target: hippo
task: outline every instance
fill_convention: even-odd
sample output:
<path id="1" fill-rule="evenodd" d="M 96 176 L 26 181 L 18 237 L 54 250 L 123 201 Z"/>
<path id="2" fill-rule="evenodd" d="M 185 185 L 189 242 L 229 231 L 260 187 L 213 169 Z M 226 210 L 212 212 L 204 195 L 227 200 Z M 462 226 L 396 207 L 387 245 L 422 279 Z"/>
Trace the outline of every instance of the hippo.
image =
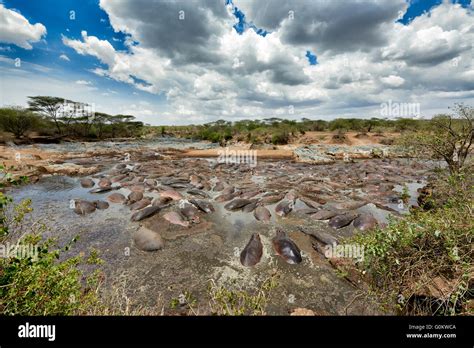
<path id="1" fill-rule="evenodd" d="M 100 179 L 98 183 L 98 186 L 102 188 L 110 187 L 112 183 L 108 178 L 102 178 L 104 179 Z"/>
<path id="2" fill-rule="evenodd" d="M 127 197 L 128 202 L 126 203 L 131 204 L 132 204 L 139 201 L 143 199 L 143 193 L 141 192 L 136 192 L 132 191 Z"/>
<path id="3" fill-rule="evenodd" d="M 110 195 L 107 198 L 108 201 L 114 203 L 125 203 L 126 201 L 126 197 L 122 194 L 118 193 L 114 193 Z"/>
<path id="4" fill-rule="evenodd" d="M 83 188 L 92 188 L 95 184 L 95 183 L 92 179 L 88 178 L 84 178 L 80 180 L 80 183 Z"/>
<path id="5" fill-rule="evenodd" d="M 166 190 L 161 192 L 160 193 L 160 198 L 170 198 L 173 200 L 180 200 L 184 198 L 180 192 L 173 190 Z"/>
<path id="6" fill-rule="evenodd" d="M 284 197 L 284 199 L 291 201 L 295 201 L 296 200 L 298 196 L 295 190 L 291 189 L 293 190 L 288 191 Z"/>
<path id="7" fill-rule="evenodd" d="M 252 191 L 248 191 L 242 194 L 241 197 L 246 199 L 250 199 L 250 198 L 254 197 L 260 193 L 260 191 L 258 190 L 254 190 Z"/>
<path id="8" fill-rule="evenodd" d="M 209 202 L 201 200 L 192 199 L 191 198 L 190 203 L 194 204 L 197 208 L 208 214 L 215 211 L 215 210 L 212 204 Z"/>
<path id="9" fill-rule="evenodd" d="M 354 210 L 359 208 L 367 204 L 369 202 L 361 201 L 348 201 L 344 202 L 340 202 L 329 204 L 334 208 L 340 210 Z"/>
<path id="10" fill-rule="evenodd" d="M 242 210 L 244 212 L 249 213 L 255 210 L 256 206 L 257 208 L 258 199 L 254 199 L 250 201 L 252 202 L 248 204 L 243 207 Z"/>
<path id="11" fill-rule="evenodd" d="M 238 195 L 235 193 L 229 193 L 227 194 L 222 194 L 216 197 L 215 200 L 215 201 L 220 202 L 225 202 L 230 200 L 236 197 Z"/>
<path id="12" fill-rule="evenodd" d="M 372 214 L 368 213 L 369 214 L 362 214 L 357 217 L 353 222 L 353 226 L 358 229 L 362 231 L 364 231 L 372 229 L 376 227 L 378 223 L 376 219 L 374 218 Z"/>
<path id="13" fill-rule="evenodd" d="M 233 200 L 225 205 L 224 208 L 228 210 L 237 210 L 242 208 L 251 203 L 252 203 L 250 200 L 241 198 L 237 198 Z"/>
<path id="14" fill-rule="evenodd" d="M 150 206 L 138 211 L 132 215 L 131 220 L 134 221 L 140 221 L 144 219 L 152 216 L 158 212 L 163 208 L 159 206 Z"/>
<path id="15" fill-rule="evenodd" d="M 164 247 L 164 243 L 159 233 L 153 231 L 144 227 L 140 227 L 133 235 L 133 239 L 135 244 L 140 250 L 147 251 L 154 251 L 162 249 Z"/>
<path id="16" fill-rule="evenodd" d="M 281 230 L 277 229 L 276 232 L 276 236 L 272 240 L 273 247 L 277 254 L 283 258 L 287 263 L 292 264 L 297 264 L 302 262 L 301 252 L 297 245 L 288 237 L 286 233 Z"/>
<path id="17" fill-rule="evenodd" d="M 184 200 L 179 202 L 179 211 L 182 215 L 188 219 L 194 219 L 198 221 L 199 219 L 198 215 L 199 211 L 200 210 L 191 203 L 187 201 Z"/>
<path id="18" fill-rule="evenodd" d="M 309 215 L 314 214 L 320 210 L 313 208 L 301 208 L 303 209 L 298 209 L 297 212 L 303 214 Z"/>
<path id="19" fill-rule="evenodd" d="M 329 226 L 330 226 L 337 229 L 344 227 L 348 225 L 356 218 L 357 218 L 358 214 L 349 212 L 349 213 L 340 214 L 333 217 L 329 220 Z"/>
<path id="20" fill-rule="evenodd" d="M 273 204 L 278 202 L 282 200 L 284 196 L 283 194 L 279 194 L 275 195 L 265 196 L 260 199 L 260 203 L 267 205 Z"/>
<path id="21" fill-rule="evenodd" d="M 75 200 L 74 212 L 78 214 L 83 215 L 91 213 L 95 211 L 96 209 L 96 207 L 94 203 L 87 201 L 81 200 L 77 200 L 76 202 Z"/>
<path id="22" fill-rule="evenodd" d="M 190 175 L 189 180 L 190 184 L 195 187 L 200 188 L 203 186 L 201 182 L 202 180 L 199 176 L 192 174 L 194 175 Z"/>
<path id="23" fill-rule="evenodd" d="M 213 188 L 213 191 L 219 192 L 223 190 L 224 190 L 224 184 L 222 182 L 218 181 L 218 183 L 217 181 Z"/>
<path id="24" fill-rule="evenodd" d="M 128 176 L 125 174 L 120 174 L 122 175 L 115 176 L 110 179 L 110 182 L 114 183 L 118 182 L 122 180 L 126 177 Z"/>
<path id="25" fill-rule="evenodd" d="M 270 221 L 271 217 L 271 214 L 269 210 L 263 206 L 257 206 L 255 210 L 254 211 L 254 217 L 259 221 Z"/>
<path id="26" fill-rule="evenodd" d="M 334 210 L 323 209 L 311 215 L 312 218 L 318 220 L 327 220 L 337 215 L 337 212 L 333 211 Z"/>
<path id="27" fill-rule="evenodd" d="M 146 188 L 142 185 L 138 184 L 134 184 L 134 185 L 129 186 L 129 190 L 131 190 L 133 192 L 141 192 L 143 193 L 145 189 Z"/>
<path id="28" fill-rule="evenodd" d="M 109 208 L 109 203 L 105 201 L 97 200 L 95 201 L 93 201 L 93 202 L 97 209 L 104 210 L 108 208 Z"/>
<path id="29" fill-rule="evenodd" d="M 163 218 L 169 222 L 173 224 L 179 225 L 185 227 L 189 227 L 190 224 L 189 221 L 184 220 L 183 216 L 180 213 L 172 211 L 173 212 L 168 212 L 163 215 Z"/>
<path id="30" fill-rule="evenodd" d="M 286 199 L 284 199 L 275 207 L 275 211 L 277 215 L 281 216 L 285 216 L 291 212 L 294 206 L 294 201 Z"/>
<path id="31" fill-rule="evenodd" d="M 197 196 L 204 198 L 209 198 L 209 195 L 205 192 L 201 190 L 194 188 L 195 189 L 190 189 L 186 191 L 187 193 L 192 195 Z"/>
<path id="32" fill-rule="evenodd" d="M 321 204 L 309 198 L 302 196 L 301 196 L 298 198 L 310 208 L 312 208 L 316 209 L 320 208 Z"/>
<path id="33" fill-rule="evenodd" d="M 249 241 L 245 247 L 240 254 L 240 261 L 242 265 L 249 267 L 256 265 L 260 260 L 263 254 L 263 246 L 260 237 L 258 233 L 253 233 Z"/>
<path id="34" fill-rule="evenodd" d="M 106 187 L 100 187 L 90 190 L 89 193 L 103 193 L 108 192 L 114 189 L 118 189 L 118 186 L 117 188 L 108 186 Z"/>
<path id="35" fill-rule="evenodd" d="M 224 195 L 231 194 L 235 192 L 235 190 L 234 186 L 230 186 L 222 190 L 221 194 Z"/>
<path id="36" fill-rule="evenodd" d="M 143 209 L 144 208 L 151 204 L 151 200 L 147 199 L 144 198 L 130 205 L 129 207 L 131 211 Z"/>

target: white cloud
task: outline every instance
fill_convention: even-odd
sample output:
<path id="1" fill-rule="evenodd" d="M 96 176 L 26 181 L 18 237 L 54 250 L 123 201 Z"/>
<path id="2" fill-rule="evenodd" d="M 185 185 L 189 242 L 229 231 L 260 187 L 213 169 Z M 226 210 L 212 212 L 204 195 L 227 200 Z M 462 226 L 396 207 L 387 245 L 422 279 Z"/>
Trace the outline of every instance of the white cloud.
<path id="1" fill-rule="evenodd" d="M 92 85 L 92 82 L 84 80 L 77 80 L 75 83 L 79 85 L 83 85 L 88 86 Z"/>
<path id="2" fill-rule="evenodd" d="M 30 50 L 32 47 L 31 43 L 37 42 L 41 40 L 43 36 L 46 36 L 47 31 L 45 26 L 42 23 L 30 24 L 26 18 L 19 13 L 13 10 L 5 8 L 4 4 L 0 4 L 0 42 L 14 44 L 22 48 Z"/>
<path id="3" fill-rule="evenodd" d="M 68 56 L 64 54 L 62 54 L 58 57 L 61 59 L 69 62 L 70 60 Z"/>
<path id="4" fill-rule="evenodd" d="M 383 77 L 380 79 L 385 85 L 395 87 L 397 87 L 402 86 L 405 80 L 399 76 L 394 75 L 390 75 L 386 77 Z"/>

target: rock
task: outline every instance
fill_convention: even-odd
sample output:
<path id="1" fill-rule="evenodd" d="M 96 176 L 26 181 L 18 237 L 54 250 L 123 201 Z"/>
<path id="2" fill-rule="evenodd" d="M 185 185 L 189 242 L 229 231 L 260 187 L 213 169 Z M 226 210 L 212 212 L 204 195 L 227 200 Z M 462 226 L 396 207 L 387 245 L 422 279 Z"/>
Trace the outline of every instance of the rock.
<path id="1" fill-rule="evenodd" d="M 56 164 L 41 166 L 37 168 L 49 174 L 58 174 L 70 176 L 79 175 L 90 175 L 95 173 L 99 171 L 99 168 L 95 167 L 84 167 L 71 163 L 64 163 L 60 164 Z"/>
<path id="2" fill-rule="evenodd" d="M 80 180 L 80 183 L 83 188 L 92 188 L 95 184 L 93 180 L 89 178 L 84 178 Z"/>
<path id="3" fill-rule="evenodd" d="M 144 251 L 154 251 L 162 249 L 164 247 L 164 243 L 162 238 L 159 233 L 150 230 L 144 227 L 141 227 L 134 233 L 133 238 L 134 242 L 137 248 Z"/>
<path id="4" fill-rule="evenodd" d="M 297 161 L 300 162 L 316 164 L 327 164 L 335 162 L 334 158 L 327 155 L 321 152 L 320 148 L 312 145 L 307 146 L 299 147 L 293 151 Z"/>

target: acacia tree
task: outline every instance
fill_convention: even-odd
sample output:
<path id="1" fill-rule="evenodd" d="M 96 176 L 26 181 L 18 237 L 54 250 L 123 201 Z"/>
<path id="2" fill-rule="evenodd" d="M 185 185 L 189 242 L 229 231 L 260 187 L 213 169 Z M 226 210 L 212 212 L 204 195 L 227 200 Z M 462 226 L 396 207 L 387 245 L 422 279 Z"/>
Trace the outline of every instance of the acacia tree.
<path id="1" fill-rule="evenodd" d="M 13 133 L 16 138 L 22 138 L 26 132 L 31 129 L 36 125 L 38 120 L 34 113 L 30 111 L 20 107 L 10 107 L 6 108 L 0 108 L 0 125 L 5 131 Z"/>
<path id="2" fill-rule="evenodd" d="M 434 117 L 429 123 L 427 129 L 415 132 L 411 132 L 401 139 L 401 143 L 411 148 L 419 155 L 440 158 L 445 161 L 451 174 L 458 173 L 463 167 L 470 153 L 470 149 L 474 140 L 474 108 L 470 106 L 466 106 L 462 104 L 455 104 L 453 115 L 439 115 Z"/>
<path id="3" fill-rule="evenodd" d="M 31 111 L 37 112 L 53 121 L 55 123 L 58 133 L 61 134 L 62 132 L 60 124 L 60 119 L 63 115 L 62 114 L 62 110 L 65 104 L 72 102 L 63 98 L 58 97 L 44 96 L 29 96 L 28 104 Z"/>

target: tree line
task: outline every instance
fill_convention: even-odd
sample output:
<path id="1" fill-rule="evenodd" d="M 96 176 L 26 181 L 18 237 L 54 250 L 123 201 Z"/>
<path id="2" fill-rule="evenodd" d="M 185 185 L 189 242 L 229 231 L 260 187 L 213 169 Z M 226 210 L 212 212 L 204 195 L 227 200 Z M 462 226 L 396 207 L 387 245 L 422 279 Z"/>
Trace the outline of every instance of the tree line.
<path id="1" fill-rule="evenodd" d="M 46 136 L 98 139 L 121 137 L 134 137 L 140 135 L 144 125 L 141 121 L 136 121 L 134 116 L 130 115 L 111 115 L 101 112 L 95 112 L 93 105 L 75 101 L 59 97 L 43 96 L 29 96 L 27 102 L 29 107 L 19 107 L 17 106 L 0 108 L 0 126 L 4 131 L 13 133 L 16 138 L 23 138 L 30 130 Z"/>

